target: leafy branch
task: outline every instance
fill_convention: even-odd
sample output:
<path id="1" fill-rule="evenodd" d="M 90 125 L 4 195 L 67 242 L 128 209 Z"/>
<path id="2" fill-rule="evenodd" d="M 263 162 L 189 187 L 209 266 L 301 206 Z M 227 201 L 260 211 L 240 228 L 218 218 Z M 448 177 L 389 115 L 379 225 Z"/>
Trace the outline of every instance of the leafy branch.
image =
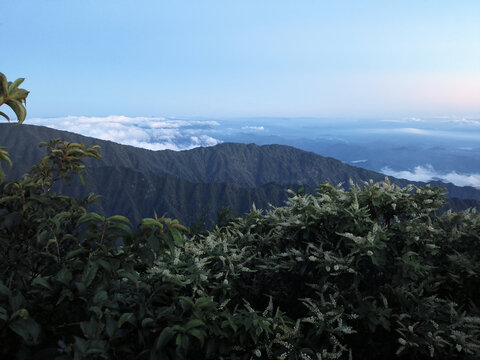
<path id="1" fill-rule="evenodd" d="M 6 76 L 0 72 L 0 106 L 6 104 L 13 110 L 17 117 L 19 124 L 23 123 L 26 117 L 26 109 L 24 105 L 26 103 L 26 99 L 29 93 L 29 91 L 18 87 L 24 82 L 24 78 L 19 78 L 12 82 L 7 80 Z M 0 116 L 4 117 L 9 121 L 11 120 L 5 113 L 0 111 Z"/>
<path id="2" fill-rule="evenodd" d="M 26 117 L 26 109 L 24 105 L 29 92 L 25 89 L 19 88 L 19 85 L 23 83 L 24 78 L 18 78 L 13 82 L 9 82 L 4 74 L 0 72 L 0 106 L 5 104 L 11 108 L 16 114 L 19 124 L 23 123 Z M 8 152 L 4 148 L 0 146 L 0 161 L 6 161 L 12 168 L 12 163 Z M 0 165 L 0 182 L 4 181 L 5 175 Z M 9 121 L 11 119 L 4 112 L 0 111 L 0 116 L 5 117 Z"/>

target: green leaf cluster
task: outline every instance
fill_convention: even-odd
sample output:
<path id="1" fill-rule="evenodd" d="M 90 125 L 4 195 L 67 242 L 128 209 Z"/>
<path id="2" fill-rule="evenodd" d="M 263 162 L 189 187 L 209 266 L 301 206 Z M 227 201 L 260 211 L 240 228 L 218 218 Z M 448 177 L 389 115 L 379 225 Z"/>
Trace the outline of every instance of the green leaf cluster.
<path id="1" fill-rule="evenodd" d="M 8 81 L 5 75 L 0 72 L 0 106 L 4 104 L 8 105 L 12 109 L 16 115 L 20 124 L 25 120 L 26 116 L 26 110 L 24 105 L 27 97 L 29 93 L 28 91 L 19 87 L 23 82 L 25 78 L 19 78 L 12 82 Z M 0 115 L 10 121 L 10 119 L 5 113 L 0 111 Z"/>
<path id="2" fill-rule="evenodd" d="M 19 85 L 24 82 L 24 78 L 19 78 L 13 82 L 9 82 L 4 74 L 0 72 L 0 106 L 5 104 L 11 108 L 15 113 L 18 119 L 18 123 L 20 124 L 26 119 L 26 109 L 24 105 L 26 103 L 26 99 L 29 93 L 27 90 L 19 88 Z M 0 146 L 0 163 L 5 160 L 12 168 L 12 162 L 7 151 L 6 151 L 4 147 Z M 5 176 L 3 169 L 0 164 L 0 181 L 3 181 Z M 0 116 L 6 118 L 9 122 L 10 120 L 9 116 L 0 110 Z"/>

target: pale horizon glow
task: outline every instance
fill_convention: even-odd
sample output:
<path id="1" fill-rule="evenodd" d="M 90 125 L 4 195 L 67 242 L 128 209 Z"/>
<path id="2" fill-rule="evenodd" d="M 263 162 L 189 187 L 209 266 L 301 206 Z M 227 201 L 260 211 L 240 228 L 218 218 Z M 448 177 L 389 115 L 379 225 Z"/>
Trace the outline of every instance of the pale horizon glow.
<path id="1" fill-rule="evenodd" d="M 31 91 L 27 105 L 29 117 L 63 117 L 71 113 L 101 118 L 115 113 L 131 117 L 169 116 L 190 117 L 280 117 L 389 118 L 453 116 L 478 118 L 480 114 L 480 46 L 480 2 L 472 0 L 457 2 L 423 2 L 408 0 L 400 2 L 368 1 L 321 2 L 317 1 L 292 2 L 271 0 L 231 2 L 217 0 L 160 2 L 155 0 L 140 0 L 134 4 L 125 0 L 44 1 L 24 0 L 3 3 L 0 24 L 3 49 L 8 56 L 3 57 L 0 70 L 10 79 L 25 77 L 24 87 Z"/>

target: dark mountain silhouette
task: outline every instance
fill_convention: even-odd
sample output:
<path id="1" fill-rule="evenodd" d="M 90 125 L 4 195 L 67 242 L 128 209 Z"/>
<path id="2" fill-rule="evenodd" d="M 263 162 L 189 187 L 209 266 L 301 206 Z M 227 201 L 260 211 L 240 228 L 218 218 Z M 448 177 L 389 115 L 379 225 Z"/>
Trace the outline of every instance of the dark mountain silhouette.
<path id="1" fill-rule="evenodd" d="M 186 151 L 152 151 L 87 137 L 72 133 L 39 126 L 8 124 L 0 124 L 0 145 L 6 146 L 11 155 L 14 167 L 6 171 L 8 178 L 14 179 L 26 172 L 44 156 L 45 150 L 38 147 L 39 142 L 59 138 L 74 142 L 80 142 L 90 145 L 96 144 L 101 146 L 102 161 L 87 161 L 88 170 L 87 187 L 83 188 L 76 183 L 69 187 L 61 185 L 58 191 L 81 197 L 93 192 L 103 196 L 90 209 L 106 215 L 123 214 L 136 221 L 143 217 L 152 217 L 154 209 L 159 215 L 165 213 L 170 217 L 177 218 L 187 225 L 205 215 L 206 225 L 213 224 L 219 211 L 225 206 L 229 206 L 235 213 L 242 213 L 249 210 L 254 202 L 258 208 L 265 208 L 272 204 L 278 206 L 283 204 L 287 198 L 286 189 L 305 186 L 308 192 L 324 180 L 334 184 L 342 183 L 348 185 L 350 179 L 357 183 L 370 180 L 379 181 L 384 179 L 385 175 L 345 164 L 337 160 L 283 145 L 265 145 L 226 143 L 212 147 L 198 148 Z M 480 197 L 480 191 L 470 187 L 460 187 L 433 181 L 431 186 L 441 186 L 447 188 L 449 197 L 454 198 L 450 204 L 455 210 L 475 206 Z M 393 183 L 403 186 L 411 182 L 406 180 L 390 178 Z M 421 186 L 425 183 L 414 183 Z"/>

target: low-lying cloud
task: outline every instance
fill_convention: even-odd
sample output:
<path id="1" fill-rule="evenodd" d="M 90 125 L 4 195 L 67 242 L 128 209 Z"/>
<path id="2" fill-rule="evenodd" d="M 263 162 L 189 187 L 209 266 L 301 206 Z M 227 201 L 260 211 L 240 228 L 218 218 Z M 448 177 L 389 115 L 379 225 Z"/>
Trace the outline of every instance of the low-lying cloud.
<path id="1" fill-rule="evenodd" d="M 480 174 L 461 174 L 454 171 L 447 173 L 443 173 L 436 171 L 432 165 L 427 165 L 425 166 L 417 166 L 411 171 L 407 170 L 399 171 L 395 171 L 387 167 L 382 168 L 381 172 L 387 175 L 408 180 L 415 181 L 428 182 L 434 180 L 438 180 L 449 183 L 452 183 L 458 186 L 472 186 L 480 189 Z"/>
<path id="2" fill-rule="evenodd" d="M 413 123 L 425 122 L 425 120 L 420 118 L 414 117 L 409 117 L 411 118 L 395 119 L 386 119 L 380 120 L 380 122 L 399 123 L 408 123 L 415 122 Z"/>
<path id="3" fill-rule="evenodd" d="M 190 120 L 170 119 L 162 117 L 138 117 L 112 116 L 103 117 L 71 116 L 55 118 L 42 118 L 28 119 L 28 124 L 41 125 L 60 130 L 64 130 L 87 136 L 152 150 L 186 150 L 201 146 L 212 146 L 222 142 L 206 133 L 220 125 L 218 122 L 205 120 Z"/>
<path id="4" fill-rule="evenodd" d="M 264 126 L 243 126 L 242 129 L 245 130 L 264 131 L 265 130 Z"/>
<path id="5" fill-rule="evenodd" d="M 475 126 L 479 127 L 480 125 L 480 120 L 476 119 L 460 118 L 462 119 L 455 119 L 451 120 L 451 122 L 459 124 L 463 124 Z"/>

